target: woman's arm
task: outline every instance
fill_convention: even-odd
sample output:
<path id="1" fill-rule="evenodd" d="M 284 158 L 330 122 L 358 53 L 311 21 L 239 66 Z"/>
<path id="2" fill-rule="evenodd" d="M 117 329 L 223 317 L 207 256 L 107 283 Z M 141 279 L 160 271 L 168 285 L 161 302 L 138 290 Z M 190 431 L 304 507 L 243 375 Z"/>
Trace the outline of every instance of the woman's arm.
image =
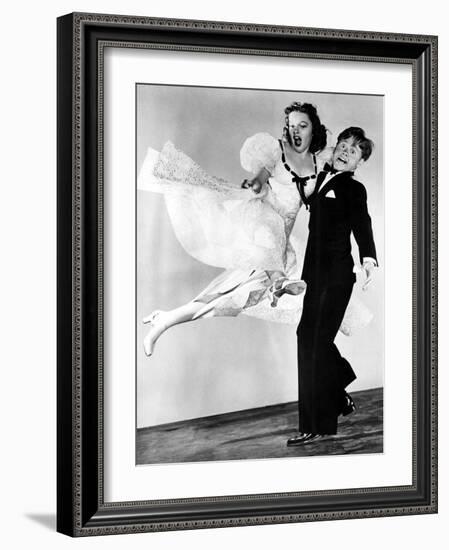
<path id="1" fill-rule="evenodd" d="M 278 140 L 266 133 L 258 133 L 245 140 L 240 152 L 240 158 L 242 167 L 248 172 L 252 174 L 251 179 L 245 179 L 242 185 L 243 188 L 251 189 L 259 198 L 263 198 L 268 191 L 269 186 L 267 183 L 275 167 L 281 156 L 281 152 Z"/>

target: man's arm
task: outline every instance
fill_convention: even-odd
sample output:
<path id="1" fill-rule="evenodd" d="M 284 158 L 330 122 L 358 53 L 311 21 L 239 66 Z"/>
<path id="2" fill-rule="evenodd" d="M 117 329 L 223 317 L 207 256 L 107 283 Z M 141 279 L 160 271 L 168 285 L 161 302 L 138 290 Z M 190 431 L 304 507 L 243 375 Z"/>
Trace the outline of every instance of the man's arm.
<path id="1" fill-rule="evenodd" d="M 355 184 L 351 204 L 351 227 L 359 249 L 360 260 L 362 264 L 365 258 L 373 260 L 378 263 L 372 228 L 371 218 L 368 212 L 367 203 L 367 194 L 364 186 L 358 182 L 354 182 Z"/>
<path id="2" fill-rule="evenodd" d="M 365 290 L 371 282 L 375 269 L 378 264 L 372 228 L 371 218 L 368 212 L 367 201 L 367 195 L 365 187 L 361 184 L 357 182 L 358 184 L 355 188 L 351 205 L 351 216 L 352 230 L 359 249 L 360 260 L 366 275 L 366 279 L 362 288 Z"/>

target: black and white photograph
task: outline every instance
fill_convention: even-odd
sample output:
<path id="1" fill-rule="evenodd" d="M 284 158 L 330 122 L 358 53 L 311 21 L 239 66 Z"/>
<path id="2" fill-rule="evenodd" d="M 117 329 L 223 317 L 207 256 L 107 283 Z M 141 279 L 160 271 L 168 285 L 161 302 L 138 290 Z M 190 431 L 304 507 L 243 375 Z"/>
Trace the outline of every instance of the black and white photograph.
<path id="1" fill-rule="evenodd" d="M 136 83 L 136 302 L 136 465 L 383 453 L 384 338 L 384 206 L 384 97 L 379 95 L 320 92 L 316 90 L 275 90 L 167 85 L 144 82 Z"/>

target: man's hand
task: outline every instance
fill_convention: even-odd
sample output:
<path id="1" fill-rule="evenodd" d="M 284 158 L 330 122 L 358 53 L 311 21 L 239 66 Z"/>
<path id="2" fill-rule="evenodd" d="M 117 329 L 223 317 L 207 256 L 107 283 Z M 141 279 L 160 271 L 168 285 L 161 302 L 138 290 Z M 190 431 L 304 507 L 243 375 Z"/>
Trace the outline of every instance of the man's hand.
<path id="1" fill-rule="evenodd" d="M 371 260 L 365 260 L 363 264 L 363 269 L 366 275 L 366 278 L 364 283 L 362 287 L 362 290 L 366 291 L 374 277 L 374 275 L 376 266 L 374 262 Z"/>

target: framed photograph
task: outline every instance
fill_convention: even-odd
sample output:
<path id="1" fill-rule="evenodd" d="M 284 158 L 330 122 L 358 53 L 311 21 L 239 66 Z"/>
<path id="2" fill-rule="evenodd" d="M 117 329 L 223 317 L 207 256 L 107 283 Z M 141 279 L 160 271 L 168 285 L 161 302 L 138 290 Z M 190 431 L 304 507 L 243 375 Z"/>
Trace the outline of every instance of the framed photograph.
<path id="1" fill-rule="evenodd" d="M 429 513 L 437 512 L 437 37 L 429 36 L 77 13 L 58 18 L 58 532 L 79 536 Z"/>

